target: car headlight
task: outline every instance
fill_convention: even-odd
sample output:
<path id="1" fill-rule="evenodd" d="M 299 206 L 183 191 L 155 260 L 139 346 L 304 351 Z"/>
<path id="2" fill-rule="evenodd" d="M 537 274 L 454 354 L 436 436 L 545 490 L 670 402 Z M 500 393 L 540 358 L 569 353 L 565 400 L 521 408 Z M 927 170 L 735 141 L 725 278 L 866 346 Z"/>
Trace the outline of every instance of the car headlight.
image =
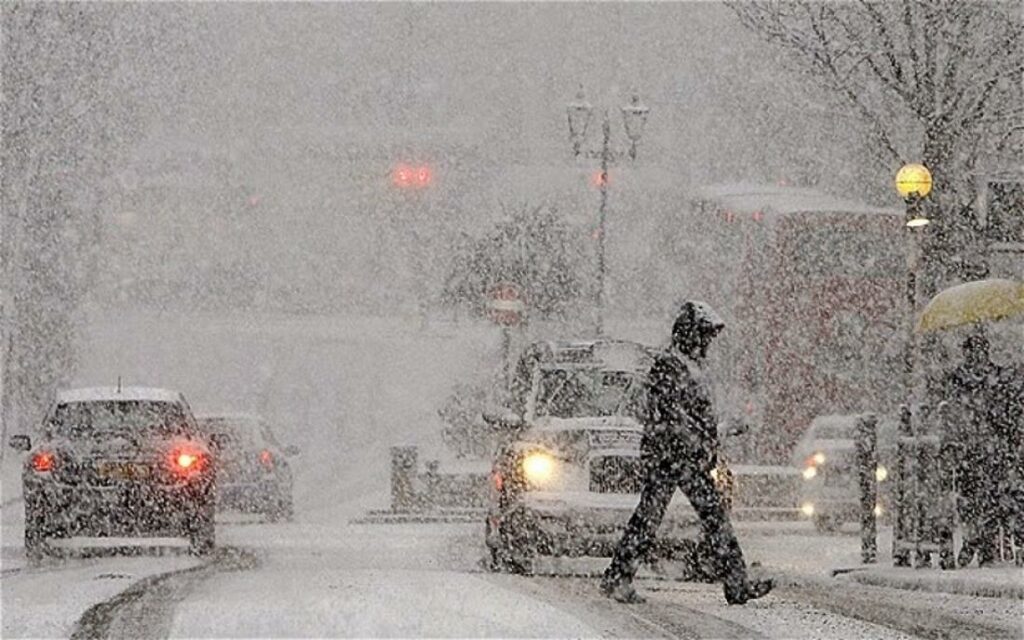
<path id="1" fill-rule="evenodd" d="M 883 466 L 879 465 L 876 469 L 875 473 L 876 481 L 878 482 L 882 482 L 886 480 L 888 476 L 887 469 Z"/>
<path id="2" fill-rule="evenodd" d="M 876 504 L 873 510 L 873 513 L 875 517 L 880 517 L 884 514 L 884 510 L 881 504 Z"/>
<path id="3" fill-rule="evenodd" d="M 816 477 L 817 473 L 817 468 L 814 466 L 808 466 L 803 470 L 802 475 L 805 480 L 810 480 Z"/>
<path id="4" fill-rule="evenodd" d="M 522 467 L 525 478 L 530 484 L 539 485 L 543 485 L 547 483 L 551 480 L 555 473 L 557 462 L 554 456 L 546 452 L 540 451 L 535 451 L 527 454 L 524 458 L 522 463 Z"/>
<path id="5" fill-rule="evenodd" d="M 804 502 L 801 507 L 801 511 L 805 517 L 809 517 L 813 516 L 815 512 L 814 504 L 810 502 Z"/>
<path id="6" fill-rule="evenodd" d="M 812 455 L 812 459 L 815 465 L 820 465 L 825 463 L 826 457 L 824 453 L 819 451 Z"/>

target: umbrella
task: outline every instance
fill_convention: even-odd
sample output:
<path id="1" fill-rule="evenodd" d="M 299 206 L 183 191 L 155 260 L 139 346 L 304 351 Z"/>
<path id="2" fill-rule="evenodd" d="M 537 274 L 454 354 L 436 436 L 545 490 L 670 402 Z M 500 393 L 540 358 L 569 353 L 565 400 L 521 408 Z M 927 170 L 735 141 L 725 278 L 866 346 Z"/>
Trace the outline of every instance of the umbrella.
<path id="1" fill-rule="evenodd" d="M 917 333 L 924 333 L 987 321 L 992 321 L 1024 314 L 1024 283 L 1001 279 L 989 279 L 961 284 L 944 290 L 936 295 L 927 305 L 921 314 L 916 327 Z"/>

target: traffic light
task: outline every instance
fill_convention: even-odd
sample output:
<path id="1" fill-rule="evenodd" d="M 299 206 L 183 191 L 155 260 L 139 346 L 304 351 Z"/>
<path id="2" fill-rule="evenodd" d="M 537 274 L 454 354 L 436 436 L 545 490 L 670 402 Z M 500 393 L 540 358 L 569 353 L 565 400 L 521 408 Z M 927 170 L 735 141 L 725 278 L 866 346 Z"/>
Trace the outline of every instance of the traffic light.
<path id="1" fill-rule="evenodd" d="M 429 186 L 433 180 L 433 176 L 431 168 L 427 165 L 417 165 L 399 164 L 394 169 L 392 173 L 392 180 L 395 186 L 405 189 L 420 189 Z"/>

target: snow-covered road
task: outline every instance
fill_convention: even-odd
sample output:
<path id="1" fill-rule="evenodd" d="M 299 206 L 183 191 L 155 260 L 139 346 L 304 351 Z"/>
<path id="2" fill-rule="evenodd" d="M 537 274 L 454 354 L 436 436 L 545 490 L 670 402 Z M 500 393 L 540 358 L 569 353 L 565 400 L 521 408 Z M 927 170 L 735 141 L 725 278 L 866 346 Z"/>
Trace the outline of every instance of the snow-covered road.
<path id="1" fill-rule="evenodd" d="M 576 561 L 571 575 L 525 577 L 491 574 L 482 569 L 481 533 L 477 525 L 345 525 L 361 501 L 339 507 L 306 510 L 295 523 L 268 524 L 232 517 L 218 527 L 223 550 L 203 565 L 187 557 L 76 557 L 35 570 L 11 561 L 4 568 L 4 637 L 67 636 L 83 614 L 79 630 L 83 635 L 201 637 L 668 637 L 869 638 L 944 637 L 943 629 L 990 636 L 1014 634 L 971 624 L 988 618 L 1012 625 L 1014 602 L 995 599 L 947 598 L 946 604 L 936 604 L 937 594 L 914 594 L 842 583 L 822 584 L 785 582 L 774 595 L 741 608 L 725 606 L 718 586 L 642 578 L 639 586 L 650 597 L 646 605 L 625 606 L 601 597 L 594 574 L 604 562 Z M 21 549 L 9 544 L 4 557 L 16 558 Z M 933 625 L 923 619 L 932 605 Z M 143 579 L 164 572 L 163 579 Z"/>
<path id="2" fill-rule="evenodd" d="M 1020 636 L 1021 601 L 896 590 L 828 578 L 827 569 L 856 562 L 856 543 L 849 536 L 817 536 L 808 528 L 740 529 L 749 560 L 784 578 L 774 594 L 744 607 L 726 607 L 718 586 L 641 578 L 638 585 L 650 599 L 646 605 L 631 607 L 609 601 L 598 593 L 596 574 L 605 561 L 583 561 L 558 574 L 529 577 L 489 574 L 481 566 L 483 535 L 478 525 L 366 525 L 349 521 L 387 503 L 389 445 L 438 440 L 437 407 L 454 381 L 481 374 L 498 351 L 493 327 L 472 325 L 421 330 L 408 323 L 365 319 L 120 317 L 93 326 L 77 383 L 97 384 L 123 375 L 128 381 L 181 388 L 201 411 L 254 408 L 272 418 L 284 440 L 303 447 L 295 461 L 297 518 L 293 523 L 268 524 L 231 516 L 218 523 L 219 552 L 203 562 L 175 551 L 129 556 L 76 553 L 38 568 L 25 567 L 14 458 L 5 459 L 2 519 L 2 637 L 61 637 L 77 632 L 84 637 L 308 637 L 312 636 L 583 637 L 701 637 L 878 638 L 970 636 Z"/>

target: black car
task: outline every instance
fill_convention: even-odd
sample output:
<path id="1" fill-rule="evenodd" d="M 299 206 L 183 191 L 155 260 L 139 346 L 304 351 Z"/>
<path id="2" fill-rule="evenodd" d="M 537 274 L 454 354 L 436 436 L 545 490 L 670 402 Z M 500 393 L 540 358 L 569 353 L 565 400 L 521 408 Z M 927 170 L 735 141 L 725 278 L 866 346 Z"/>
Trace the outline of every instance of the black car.
<path id="1" fill-rule="evenodd" d="M 11 436 L 11 447 L 28 452 L 23 471 L 26 554 L 30 560 L 39 560 L 50 552 L 49 539 L 82 536 L 185 537 L 193 554 L 208 554 L 214 547 L 215 476 L 212 455 L 182 394 L 169 390 L 134 387 L 77 389 L 61 392 L 42 423 L 37 443 L 27 435 Z"/>
<path id="2" fill-rule="evenodd" d="M 243 414 L 218 414 L 199 417 L 200 426 L 217 452 L 218 505 L 221 510 L 229 509 L 262 514 L 269 520 L 291 520 L 294 514 L 293 501 L 293 478 L 288 458 L 299 453 L 295 446 L 282 446 L 277 440 L 268 424 L 258 416 Z"/>

